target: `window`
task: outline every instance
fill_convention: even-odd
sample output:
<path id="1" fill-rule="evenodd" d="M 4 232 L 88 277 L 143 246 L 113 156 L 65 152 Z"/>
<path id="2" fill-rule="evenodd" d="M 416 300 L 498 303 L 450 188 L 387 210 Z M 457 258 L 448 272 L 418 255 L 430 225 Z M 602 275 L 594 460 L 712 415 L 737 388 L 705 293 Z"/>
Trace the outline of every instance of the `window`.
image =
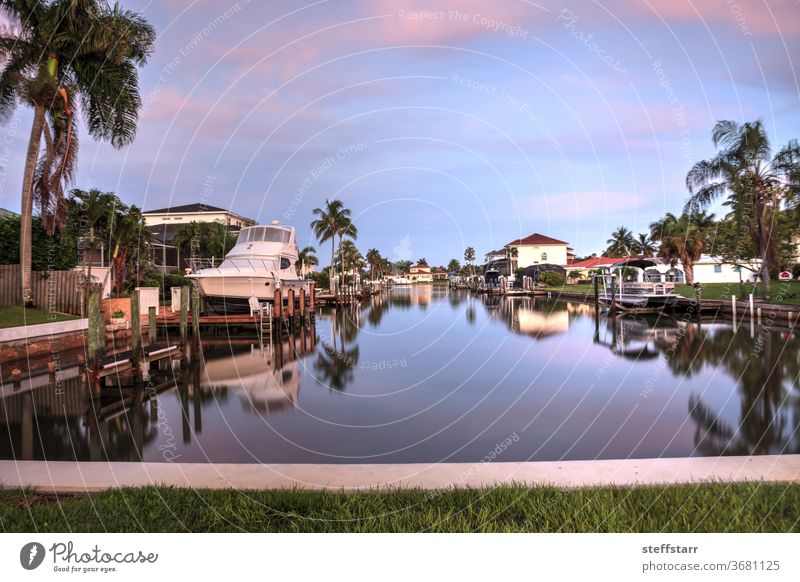
<path id="1" fill-rule="evenodd" d="M 281 257 L 280 262 L 280 267 L 281 269 L 285 269 L 289 268 L 291 263 L 289 258 L 285 257 Z"/>
<path id="2" fill-rule="evenodd" d="M 548 257 L 546 252 L 542 252 L 544 253 L 541 253 L 541 260 L 543 261 L 547 261 Z"/>
<path id="3" fill-rule="evenodd" d="M 716 273 L 720 273 L 722 272 L 722 268 L 721 265 L 717 264 L 715 264 L 714 267 L 714 272 Z"/>

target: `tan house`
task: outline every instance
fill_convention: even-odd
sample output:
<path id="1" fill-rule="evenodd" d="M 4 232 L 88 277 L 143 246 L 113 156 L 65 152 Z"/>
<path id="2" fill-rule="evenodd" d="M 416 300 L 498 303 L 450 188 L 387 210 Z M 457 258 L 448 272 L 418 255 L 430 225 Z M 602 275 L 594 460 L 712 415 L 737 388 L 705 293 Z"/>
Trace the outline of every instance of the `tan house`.
<path id="1" fill-rule="evenodd" d="M 418 264 L 411 267 L 409 271 L 408 278 L 411 282 L 433 282 L 433 278 L 432 269 L 428 265 Z"/>
<path id="2" fill-rule="evenodd" d="M 566 242 L 537 233 L 533 233 L 525 238 L 517 239 L 505 245 L 509 252 L 512 264 L 511 271 L 513 272 L 520 268 L 524 268 L 538 264 L 553 264 L 566 267 L 573 261 L 574 257 L 573 249 Z"/>
<path id="3" fill-rule="evenodd" d="M 180 256 L 180 250 L 173 246 L 172 241 L 176 231 L 180 225 L 195 222 L 203 223 L 216 222 L 224 224 L 229 231 L 236 232 L 243 227 L 257 224 L 254 220 L 224 209 L 202 203 L 190 204 L 146 211 L 142 213 L 146 224 L 153 233 L 156 240 L 154 244 L 154 262 L 156 267 L 164 273 L 176 272 L 187 266 L 185 258 Z"/>

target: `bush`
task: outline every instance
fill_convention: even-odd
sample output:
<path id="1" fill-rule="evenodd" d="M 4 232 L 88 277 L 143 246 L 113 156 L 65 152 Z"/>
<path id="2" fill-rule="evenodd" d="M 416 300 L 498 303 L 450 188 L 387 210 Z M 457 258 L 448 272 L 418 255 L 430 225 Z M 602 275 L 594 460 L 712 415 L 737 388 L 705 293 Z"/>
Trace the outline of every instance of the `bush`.
<path id="1" fill-rule="evenodd" d="M 159 271 L 154 269 L 143 275 L 139 286 L 146 287 L 159 287 L 160 291 L 159 293 L 161 301 L 166 301 L 171 298 L 171 287 L 180 287 L 185 285 L 190 286 L 191 282 L 180 274 L 163 274 Z"/>
<path id="2" fill-rule="evenodd" d="M 327 290 L 330 283 L 328 273 L 327 271 L 321 271 L 319 272 L 314 272 L 310 274 L 310 278 L 316 283 L 316 287 L 319 289 Z"/>
<path id="3" fill-rule="evenodd" d="M 559 272 L 553 271 L 549 271 L 541 274 L 539 276 L 540 281 L 545 283 L 548 287 L 562 287 L 565 282 L 565 276 Z"/>

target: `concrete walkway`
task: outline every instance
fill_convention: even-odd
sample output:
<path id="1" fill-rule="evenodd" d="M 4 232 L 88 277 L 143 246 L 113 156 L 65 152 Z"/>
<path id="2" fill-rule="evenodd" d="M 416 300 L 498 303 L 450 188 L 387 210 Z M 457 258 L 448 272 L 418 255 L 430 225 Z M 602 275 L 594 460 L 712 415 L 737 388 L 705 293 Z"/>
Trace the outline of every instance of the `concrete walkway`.
<path id="1" fill-rule="evenodd" d="M 0 329 L 0 342 L 31 339 L 78 331 L 85 331 L 88 327 L 88 318 L 63 321 L 22 326 Z"/>
<path id="2" fill-rule="evenodd" d="M 752 481 L 800 483 L 800 455 L 742 457 L 705 457 L 666 459 L 541 462 L 340 465 L 330 464 L 241 464 L 85 462 L 0 461 L 0 484 L 5 487 L 28 487 L 45 492 L 92 492 L 111 488 L 162 485 L 199 488 L 272 489 L 288 488 L 361 490 L 379 488 L 409 488 L 440 489 L 454 487 L 482 487 L 501 484 L 550 485 L 565 487 L 613 485 L 658 485 L 715 481 L 730 482 Z"/>

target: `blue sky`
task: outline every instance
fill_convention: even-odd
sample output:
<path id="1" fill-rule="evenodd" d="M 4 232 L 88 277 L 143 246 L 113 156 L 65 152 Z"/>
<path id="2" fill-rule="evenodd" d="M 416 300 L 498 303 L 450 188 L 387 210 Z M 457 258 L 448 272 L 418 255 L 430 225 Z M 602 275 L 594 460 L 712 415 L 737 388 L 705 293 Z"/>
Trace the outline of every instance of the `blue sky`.
<path id="1" fill-rule="evenodd" d="M 679 212 L 687 196 L 683 180 L 690 164 L 713 154 L 709 130 L 718 119 L 764 120 L 776 147 L 800 135 L 800 92 L 798 66 L 791 56 L 800 54 L 800 5 L 797 1 L 619 0 L 614 2 L 440 1 L 399 0 L 294 2 L 162 1 L 127 0 L 124 7 L 143 12 L 159 32 L 155 53 L 140 75 L 144 107 L 136 143 L 120 151 L 91 141 L 83 130 L 77 186 L 108 189 L 145 209 L 202 201 L 267 222 L 275 218 L 296 225 L 300 244 L 311 242 L 311 211 L 329 197 L 340 197 L 356 216 L 362 252 L 373 246 L 391 258 L 425 258 L 442 265 L 471 245 L 480 253 L 536 231 L 570 242 L 579 255 L 602 251 L 609 233 L 620 224 L 640 232 L 666 211 Z M 21 172 L 31 116 L 24 110 L 2 129 L 0 206 L 18 210 Z"/>

